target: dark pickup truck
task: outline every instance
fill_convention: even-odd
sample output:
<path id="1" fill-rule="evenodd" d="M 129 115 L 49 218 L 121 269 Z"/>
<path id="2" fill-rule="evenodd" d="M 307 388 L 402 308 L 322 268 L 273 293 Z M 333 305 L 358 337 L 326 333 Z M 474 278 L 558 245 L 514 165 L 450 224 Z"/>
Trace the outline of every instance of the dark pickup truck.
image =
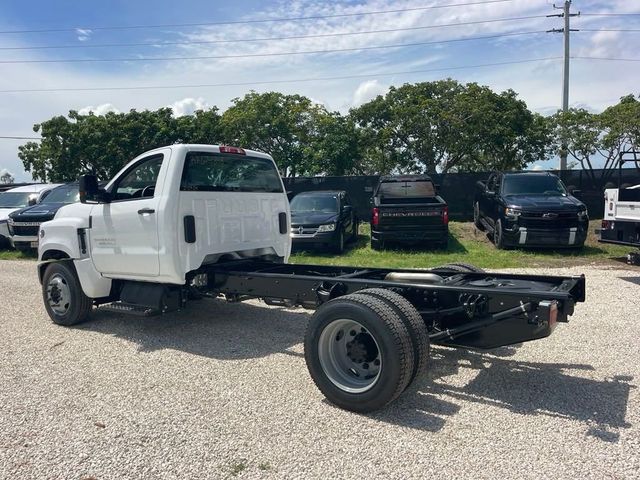
<path id="1" fill-rule="evenodd" d="M 500 249 L 515 246 L 582 247 L 586 239 L 589 221 L 587 207 L 579 200 L 570 194 L 560 179 L 551 173 L 493 173 L 486 182 L 477 182 L 477 190 L 474 201 L 474 222 L 477 228 L 491 232 L 496 247 Z"/>
<path id="2" fill-rule="evenodd" d="M 400 176 L 382 176 L 374 192 L 372 202 L 371 235 L 371 248 L 377 250 L 383 248 L 388 243 L 398 243 L 414 245 L 419 244 L 433 247 L 446 248 L 448 240 L 448 207 L 445 201 L 437 194 L 435 186 L 430 177 L 426 175 L 404 175 Z"/>

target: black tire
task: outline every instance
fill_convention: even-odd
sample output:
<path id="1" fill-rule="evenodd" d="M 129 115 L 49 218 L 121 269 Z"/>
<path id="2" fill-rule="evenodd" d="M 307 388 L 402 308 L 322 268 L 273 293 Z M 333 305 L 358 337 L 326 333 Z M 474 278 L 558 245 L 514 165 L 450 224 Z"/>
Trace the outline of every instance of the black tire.
<path id="1" fill-rule="evenodd" d="M 304 342 L 305 358 L 308 370 L 315 384 L 330 402 L 343 409 L 358 412 L 370 412 L 381 408 L 398 397 L 409 384 L 414 367 L 413 345 L 408 331 L 399 315 L 385 302 L 372 296 L 360 294 L 351 294 L 330 301 L 324 304 L 317 310 L 308 323 Z M 378 374 L 364 390 L 355 392 L 340 386 L 332 379 L 327 359 L 324 368 L 321 358 L 326 347 L 340 350 L 339 343 L 334 347 L 333 341 L 338 342 L 360 336 L 352 331 L 345 333 L 339 330 L 335 338 L 328 335 L 337 323 L 355 321 L 362 327 L 361 331 L 372 338 L 380 357 Z M 348 377 L 350 370 L 343 370 L 344 377 Z M 351 379 L 360 380 L 353 373 Z"/>
<path id="2" fill-rule="evenodd" d="M 451 263 L 443 265 L 431 269 L 431 271 L 449 272 L 472 273 L 485 273 L 485 270 L 470 264 L 462 263 Z"/>
<path id="3" fill-rule="evenodd" d="M 359 223 L 357 219 L 354 219 L 353 231 L 351 236 L 350 240 L 355 242 L 356 241 L 358 237 Z"/>
<path id="4" fill-rule="evenodd" d="M 480 220 L 479 206 L 478 202 L 474 202 L 473 217 L 473 221 L 475 226 L 478 230 L 483 231 L 486 229 Z"/>
<path id="5" fill-rule="evenodd" d="M 336 241 L 333 245 L 331 249 L 334 253 L 340 254 L 344 252 L 345 242 L 344 233 L 341 229 L 338 234 L 338 237 Z"/>
<path id="6" fill-rule="evenodd" d="M 370 246 L 371 244 L 371 249 L 374 250 L 378 251 L 383 249 L 384 247 L 383 243 L 380 241 L 371 239 Z"/>
<path id="7" fill-rule="evenodd" d="M 428 367 L 430 352 L 430 341 L 426 325 L 421 315 L 411 303 L 403 296 L 393 291 L 381 288 L 372 288 L 357 292 L 360 294 L 369 295 L 384 301 L 395 311 L 404 323 L 408 331 L 413 344 L 414 364 L 414 368 L 412 372 L 408 387 L 416 377 L 426 373 Z"/>
<path id="8" fill-rule="evenodd" d="M 494 244 L 497 249 L 505 249 L 504 239 L 503 234 L 501 220 L 497 220 L 494 226 L 493 239 Z"/>
<path id="9" fill-rule="evenodd" d="M 45 269 L 42 282 L 42 291 L 45 308 L 52 321 L 58 325 L 67 326 L 75 325 L 87 320 L 92 309 L 92 300 L 88 297 L 83 292 L 74 267 L 72 263 L 68 261 L 50 263 Z"/>

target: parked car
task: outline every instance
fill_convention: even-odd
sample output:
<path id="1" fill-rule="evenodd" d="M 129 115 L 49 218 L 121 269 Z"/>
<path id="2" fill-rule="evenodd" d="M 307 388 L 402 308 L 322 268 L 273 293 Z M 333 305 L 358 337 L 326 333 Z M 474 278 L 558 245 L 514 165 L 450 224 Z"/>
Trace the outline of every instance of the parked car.
<path id="1" fill-rule="evenodd" d="M 586 205 L 569 193 L 563 183 L 557 176 L 547 172 L 541 173 L 493 173 L 486 182 L 478 182 L 474 203 L 474 222 L 477 228 L 488 231 L 492 236 L 496 247 L 500 249 L 515 246 L 582 247 L 587 237 L 589 219 Z"/>
<path id="2" fill-rule="evenodd" d="M 392 242 L 412 245 L 419 244 L 431 247 L 446 248 L 448 243 L 448 207 L 444 199 L 437 194 L 436 188 L 430 177 L 426 175 L 404 175 L 400 176 L 382 176 L 374 191 L 372 201 L 371 236 L 371 248 L 377 250 Z"/>
<path id="3" fill-rule="evenodd" d="M 42 201 L 52 189 L 59 185 L 54 184 L 35 184 L 31 185 L 23 186 L 13 188 L 0 193 L 0 247 L 4 247 L 10 244 L 10 236 L 8 226 L 9 214 L 26 207 L 34 205 Z"/>
<path id="4" fill-rule="evenodd" d="M 358 234 L 358 221 L 349 195 L 344 191 L 316 191 L 300 193 L 294 197 L 290 203 L 291 213 L 291 230 L 292 246 L 297 247 L 321 247 L 328 248 L 337 253 L 343 252 L 346 243 L 355 240 Z"/>
<path id="5" fill-rule="evenodd" d="M 40 203 L 15 211 L 9 215 L 8 224 L 8 231 L 12 244 L 17 250 L 24 251 L 38 250 L 38 233 L 40 224 L 53 219 L 57 211 L 65 205 L 77 202 L 79 201 L 79 192 L 78 183 L 72 183 L 58 186 L 50 190 L 46 196 Z"/>

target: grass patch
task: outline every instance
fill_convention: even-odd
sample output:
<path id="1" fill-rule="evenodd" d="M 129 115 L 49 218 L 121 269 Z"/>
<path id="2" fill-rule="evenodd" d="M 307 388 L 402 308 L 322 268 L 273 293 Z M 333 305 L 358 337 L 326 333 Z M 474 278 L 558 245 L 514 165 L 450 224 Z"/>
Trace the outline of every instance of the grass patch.
<path id="1" fill-rule="evenodd" d="M 7 250 L 0 250 L 0 260 L 37 260 L 37 252 L 31 253 L 26 253 L 20 252 L 16 250 L 11 250 L 5 249 Z"/>
<path id="2" fill-rule="evenodd" d="M 369 225 L 362 224 L 357 242 L 348 246 L 347 250 L 341 255 L 335 255 L 327 252 L 305 251 L 295 252 L 291 257 L 291 263 L 301 263 L 331 265 L 414 268 L 427 268 L 447 263 L 460 262 L 472 264 L 480 267 L 493 269 L 527 267 L 562 267 L 589 264 L 620 264 L 615 260 L 625 256 L 632 248 L 630 247 L 598 243 L 594 231 L 600 224 L 599 220 L 591 221 L 588 238 L 583 249 L 525 249 L 497 250 L 485 233 L 476 229 L 471 222 L 450 222 L 449 246 L 447 250 L 430 250 L 414 248 L 396 248 L 380 251 L 371 250 L 369 243 Z"/>

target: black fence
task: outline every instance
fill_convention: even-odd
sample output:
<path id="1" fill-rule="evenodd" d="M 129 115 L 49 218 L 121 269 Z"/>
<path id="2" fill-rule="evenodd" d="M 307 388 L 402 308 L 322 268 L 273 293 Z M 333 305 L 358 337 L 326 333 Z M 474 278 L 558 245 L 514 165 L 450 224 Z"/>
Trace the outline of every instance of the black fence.
<path id="1" fill-rule="evenodd" d="M 348 191 L 354 203 L 358 216 L 363 220 L 368 220 L 370 216 L 370 200 L 374 189 L 378 181 L 379 176 L 346 176 L 344 177 L 297 177 L 284 179 L 285 186 L 291 198 L 297 194 L 305 191 L 324 190 L 343 190 Z M 576 196 L 582 200 L 588 207 L 591 218 L 602 218 L 604 206 L 603 189 L 617 187 L 619 182 L 622 187 L 640 184 L 640 173 L 637 169 L 627 168 L 613 174 L 603 187 L 594 187 L 590 176 L 583 170 L 570 170 L 562 172 L 561 176 L 565 184 L 571 190 L 581 190 Z M 487 180 L 489 173 L 450 173 L 431 175 L 435 183 L 440 186 L 439 193 L 448 202 L 450 218 L 458 220 L 468 220 L 472 218 L 472 208 L 477 180 Z M 596 179 L 600 179 L 603 173 L 597 169 L 594 173 Z"/>

